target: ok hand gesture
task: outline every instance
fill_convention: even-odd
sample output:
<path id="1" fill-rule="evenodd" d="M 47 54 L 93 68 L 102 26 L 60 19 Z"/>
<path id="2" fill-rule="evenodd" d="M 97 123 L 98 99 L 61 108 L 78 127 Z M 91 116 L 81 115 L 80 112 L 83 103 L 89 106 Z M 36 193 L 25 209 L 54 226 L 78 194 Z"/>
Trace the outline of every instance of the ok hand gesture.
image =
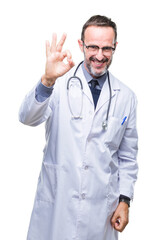
<path id="1" fill-rule="evenodd" d="M 57 45 L 57 35 L 55 34 L 54 33 L 52 37 L 52 41 L 51 46 L 49 42 L 50 41 L 46 41 L 46 62 L 45 73 L 42 77 L 42 82 L 45 86 L 49 87 L 53 85 L 58 77 L 62 76 L 63 75 L 71 69 L 74 65 L 70 51 L 67 50 L 63 51 L 62 50 L 64 43 L 66 39 L 66 34 L 63 34 L 61 40 L 60 40 Z M 66 58 L 67 59 L 67 63 L 65 63 L 62 61 Z"/>

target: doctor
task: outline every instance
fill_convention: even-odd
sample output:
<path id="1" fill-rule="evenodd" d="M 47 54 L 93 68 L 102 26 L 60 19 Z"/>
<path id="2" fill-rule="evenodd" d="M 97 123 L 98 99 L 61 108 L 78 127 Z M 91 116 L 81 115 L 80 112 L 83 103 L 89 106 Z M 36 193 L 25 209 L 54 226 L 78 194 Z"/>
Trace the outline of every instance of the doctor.
<path id="1" fill-rule="evenodd" d="M 74 74 L 75 68 L 71 53 L 67 50 L 63 52 L 63 47 L 66 37 L 65 33 L 57 44 L 56 34 L 53 34 L 52 43 L 46 42 L 46 63 L 45 72 L 40 81 L 26 96 L 20 108 L 19 118 L 22 123 L 32 126 L 36 126 L 46 121 L 46 141 L 41 170 L 28 233 L 27 240 L 118 240 L 118 232 L 122 232 L 128 223 L 128 219 L 130 202 L 133 198 L 134 187 L 137 177 L 138 168 L 136 160 L 137 148 L 136 113 L 136 97 L 132 91 L 110 73 L 108 75 L 108 69 L 112 61 L 113 56 L 117 43 L 117 33 L 116 24 L 108 18 L 104 16 L 97 15 L 90 18 L 83 26 L 81 38 L 78 42 L 80 48 L 84 55 L 84 61 L 77 70 L 76 75 L 81 80 L 82 86 L 82 91 L 78 80 L 72 79 L 67 90 L 68 79 Z M 107 127 L 103 128 L 102 124 L 106 119 L 108 111 Z M 109 91 L 109 84 L 112 86 Z M 63 60 L 67 59 L 66 64 Z"/>

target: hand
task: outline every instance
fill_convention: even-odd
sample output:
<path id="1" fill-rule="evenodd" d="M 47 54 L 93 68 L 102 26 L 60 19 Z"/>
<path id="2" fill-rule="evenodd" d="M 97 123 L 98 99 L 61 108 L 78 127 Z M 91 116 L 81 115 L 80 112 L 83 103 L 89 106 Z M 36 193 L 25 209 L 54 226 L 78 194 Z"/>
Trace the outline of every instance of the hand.
<path id="1" fill-rule="evenodd" d="M 57 45 L 57 35 L 53 33 L 51 47 L 49 41 L 46 41 L 46 60 L 45 75 L 42 76 L 42 83 L 47 86 L 49 87 L 53 85 L 58 77 L 62 76 L 63 75 L 71 69 L 74 65 L 70 51 L 67 50 L 62 52 L 62 50 L 64 43 L 66 39 L 66 34 L 63 34 L 61 39 Z M 67 63 L 65 63 L 62 61 L 66 58 L 67 59 Z"/>
<path id="2" fill-rule="evenodd" d="M 120 232 L 122 232 L 128 223 L 129 221 L 129 209 L 128 205 L 124 202 L 120 202 L 118 206 L 111 219 L 111 224 L 114 229 Z"/>

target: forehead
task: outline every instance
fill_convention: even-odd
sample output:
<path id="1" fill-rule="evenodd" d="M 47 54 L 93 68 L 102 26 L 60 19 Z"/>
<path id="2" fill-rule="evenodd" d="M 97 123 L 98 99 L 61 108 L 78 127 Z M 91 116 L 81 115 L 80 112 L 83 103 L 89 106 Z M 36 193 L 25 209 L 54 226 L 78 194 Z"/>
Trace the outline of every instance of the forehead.
<path id="1" fill-rule="evenodd" d="M 114 31 L 112 27 L 104 27 L 94 26 L 90 26 L 85 30 L 84 39 L 89 45 L 90 43 L 97 44 L 102 44 L 102 45 L 106 43 L 108 43 L 109 45 L 109 43 L 113 44 L 114 43 L 115 35 Z"/>

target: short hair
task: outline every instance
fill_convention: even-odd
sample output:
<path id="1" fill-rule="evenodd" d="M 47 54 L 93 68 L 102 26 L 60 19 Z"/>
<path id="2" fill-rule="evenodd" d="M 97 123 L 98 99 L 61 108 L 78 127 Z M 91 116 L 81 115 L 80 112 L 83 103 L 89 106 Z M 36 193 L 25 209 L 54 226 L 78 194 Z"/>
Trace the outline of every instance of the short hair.
<path id="1" fill-rule="evenodd" d="M 83 26 L 81 36 L 81 40 L 84 41 L 84 37 L 85 31 L 87 28 L 87 27 L 92 26 L 107 27 L 112 27 L 114 31 L 115 35 L 115 43 L 117 39 L 117 27 L 115 23 L 109 18 L 105 16 L 97 15 L 95 15 L 91 17 Z"/>

